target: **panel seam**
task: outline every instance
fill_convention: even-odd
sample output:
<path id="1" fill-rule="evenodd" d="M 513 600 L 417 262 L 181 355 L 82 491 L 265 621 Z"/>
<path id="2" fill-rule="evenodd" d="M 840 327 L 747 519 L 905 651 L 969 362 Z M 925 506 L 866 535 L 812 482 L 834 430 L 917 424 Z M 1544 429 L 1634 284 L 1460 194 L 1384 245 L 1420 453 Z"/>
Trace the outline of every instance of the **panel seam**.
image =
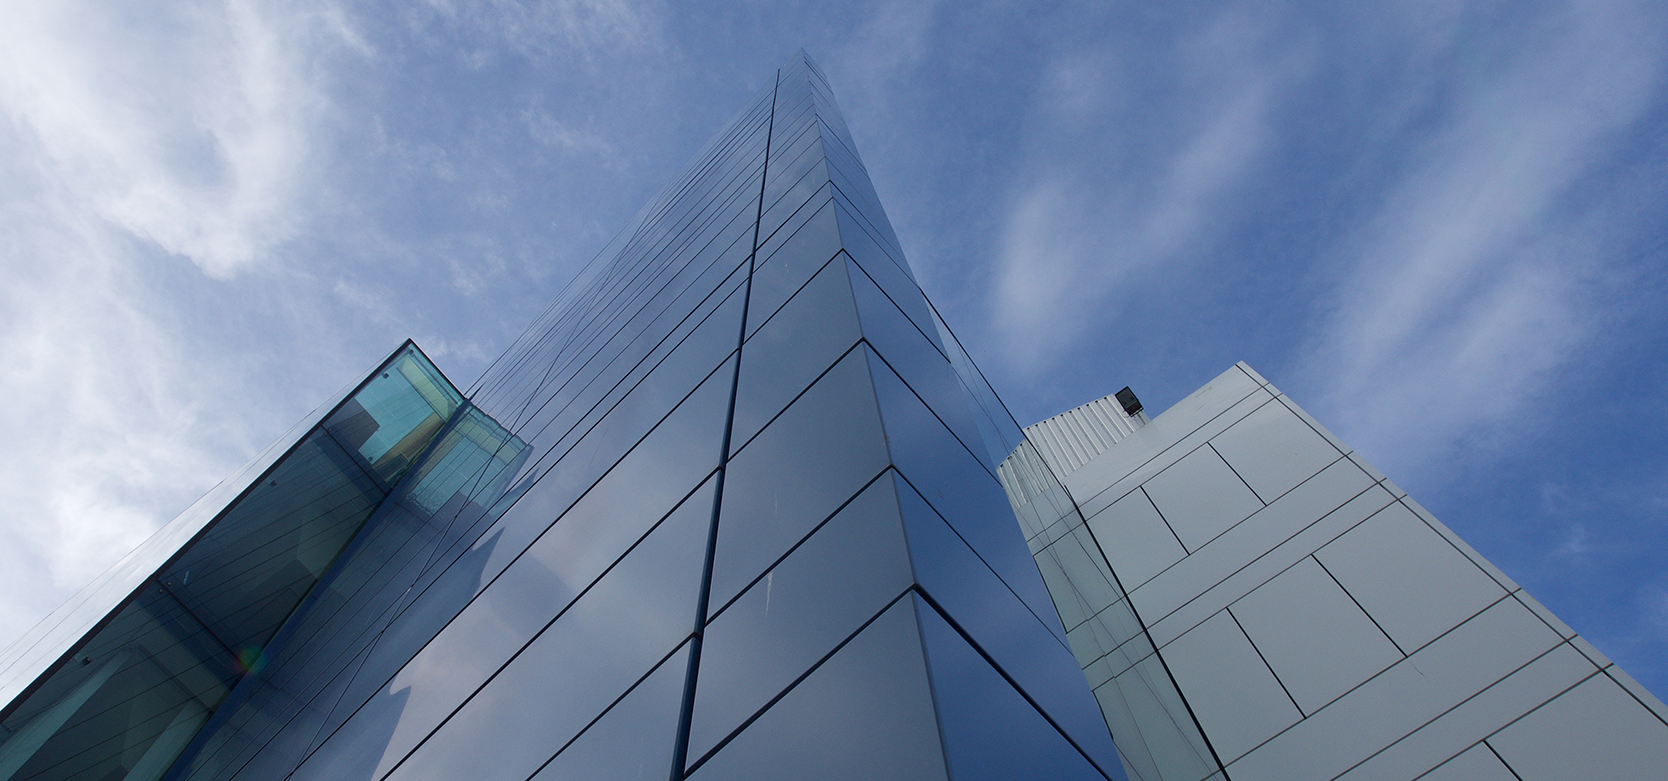
<path id="1" fill-rule="evenodd" d="M 682 781 L 688 774 L 686 767 L 693 709 L 708 611 L 719 523 L 732 438 L 742 356 L 748 334 L 747 319 L 753 277 L 756 266 L 765 189 L 769 179 L 769 162 L 777 95 L 780 90 L 781 72 L 778 68 L 775 79 L 764 147 L 764 162 L 761 172 L 752 246 L 748 259 L 748 273 L 744 289 L 734 368 L 718 467 L 700 585 L 695 607 L 694 626 L 689 642 L 689 655 L 669 777 L 671 781 Z"/>

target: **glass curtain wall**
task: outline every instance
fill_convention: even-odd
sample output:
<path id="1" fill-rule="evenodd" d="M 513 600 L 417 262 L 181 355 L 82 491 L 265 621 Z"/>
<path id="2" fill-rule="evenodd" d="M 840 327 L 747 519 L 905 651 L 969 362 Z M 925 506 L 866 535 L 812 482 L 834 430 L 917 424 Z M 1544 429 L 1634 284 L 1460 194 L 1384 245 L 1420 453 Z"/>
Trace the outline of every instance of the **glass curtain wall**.
<path id="1" fill-rule="evenodd" d="M 737 115 L 490 367 L 424 449 L 367 427 L 353 405 L 333 414 L 332 440 L 363 457 L 358 485 L 379 486 L 408 470 L 277 633 L 219 684 L 222 702 L 188 740 L 163 777 L 199 781 L 665 778 L 1033 777 L 1122 780 L 1122 765 L 998 480 L 996 463 L 1012 447 L 994 402 L 919 290 L 821 71 L 800 52 L 772 76 Z M 381 423 L 377 397 L 354 400 Z"/>

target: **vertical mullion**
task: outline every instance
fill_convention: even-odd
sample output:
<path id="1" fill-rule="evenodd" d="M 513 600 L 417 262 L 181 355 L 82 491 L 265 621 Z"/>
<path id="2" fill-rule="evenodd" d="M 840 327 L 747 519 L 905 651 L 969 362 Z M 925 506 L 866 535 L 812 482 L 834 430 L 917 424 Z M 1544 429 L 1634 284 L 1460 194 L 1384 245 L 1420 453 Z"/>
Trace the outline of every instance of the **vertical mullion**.
<path id="1" fill-rule="evenodd" d="M 738 390 L 741 355 L 747 333 L 747 316 L 750 303 L 751 285 L 759 242 L 759 234 L 765 188 L 769 174 L 769 160 L 773 129 L 776 97 L 780 87 L 780 70 L 773 92 L 765 146 L 765 155 L 756 210 L 752 248 L 748 260 L 748 273 L 744 288 L 741 319 L 721 450 L 698 597 L 693 631 L 689 640 L 690 648 L 670 775 L 671 781 L 684 781 L 690 731 L 705 626 L 707 619 L 719 521 L 733 430 L 733 422 Z"/>

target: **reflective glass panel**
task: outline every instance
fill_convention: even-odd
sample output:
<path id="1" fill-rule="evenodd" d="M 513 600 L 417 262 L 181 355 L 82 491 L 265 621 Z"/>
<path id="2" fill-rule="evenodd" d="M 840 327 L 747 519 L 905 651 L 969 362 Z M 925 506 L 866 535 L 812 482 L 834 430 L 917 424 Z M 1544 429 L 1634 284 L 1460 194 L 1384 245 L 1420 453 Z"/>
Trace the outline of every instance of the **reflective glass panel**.
<path id="1" fill-rule="evenodd" d="M 723 604 L 881 472 L 887 464 L 884 438 L 862 352 L 852 351 L 729 461 L 712 576 L 711 605 Z"/>
<path id="2" fill-rule="evenodd" d="M 863 336 L 882 358 L 955 434 L 973 454 L 983 460 L 988 453 L 971 409 L 971 401 L 947 359 L 917 326 L 913 324 L 855 263 L 847 260 L 852 288 L 863 325 Z M 994 464 L 986 464 L 987 470 L 994 474 Z"/>
<path id="3" fill-rule="evenodd" d="M 942 781 L 946 776 L 913 606 L 907 598 L 900 600 L 693 771 L 692 780 L 761 781 L 791 777 L 800 781 L 825 781 L 884 778 L 905 781 Z"/>
<path id="4" fill-rule="evenodd" d="M 921 632 L 924 638 L 945 751 L 953 777 L 959 781 L 986 779 L 1005 781 L 1017 778 L 1080 779 L 1096 781 L 1107 778 L 1125 781 L 1121 765 L 1114 764 L 1102 773 L 1033 707 L 930 606 L 918 600 Z"/>
<path id="5" fill-rule="evenodd" d="M 1026 607 L 945 522 L 907 485 L 899 485 L 899 498 L 909 535 L 911 559 L 923 590 L 969 634 L 1035 703 L 1103 767 L 1119 763 L 1105 720 L 1087 687 L 1078 662 L 1056 634 L 1051 634 L 1045 620 L 1059 632 L 1059 619 L 1048 612 L 1039 617 Z"/>
<path id="6" fill-rule="evenodd" d="M 873 358 L 869 361 L 886 428 L 886 436 L 892 459 L 904 477 L 1034 612 L 1044 615 L 1054 608 L 1001 487 L 960 441 L 956 439 L 885 364 Z"/>
<path id="7" fill-rule="evenodd" d="M 702 566 L 700 557 L 689 554 L 704 547 L 711 513 L 675 513 L 566 608 L 544 620 L 550 622 L 509 661 L 480 644 L 498 641 L 490 633 L 514 634 L 513 599 L 495 616 L 486 616 L 456 644 L 430 645 L 300 767 L 295 778 L 341 779 L 340 766 L 358 767 L 364 756 L 376 756 L 378 774 L 399 766 L 393 778 L 526 778 L 559 748 L 689 636 Z M 524 588 L 509 596 L 544 601 L 541 590 Z M 553 571 L 542 585 L 554 590 L 564 586 Z"/>
<path id="8" fill-rule="evenodd" d="M 774 312 L 840 250 L 839 241 L 832 208 L 825 206 L 811 214 L 809 220 L 795 231 L 784 245 L 767 255 L 761 251 L 761 260 L 752 277 L 748 321 L 750 334 L 765 323 Z"/>
<path id="9" fill-rule="evenodd" d="M 884 477 L 856 498 L 758 580 L 710 621 L 705 636 L 688 754 L 699 757 L 902 592 L 913 582 L 895 494 Z"/>
<path id="10" fill-rule="evenodd" d="M 672 755 L 688 662 L 686 646 L 665 661 L 555 756 L 533 778 L 537 781 L 659 781 L 666 779 L 673 760 Z"/>
<path id="11" fill-rule="evenodd" d="M 732 452 L 744 446 L 765 424 L 845 353 L 861 337 L 843 262 L 831 261 L 753 333 L 743 349 L 731 441 Z"/>

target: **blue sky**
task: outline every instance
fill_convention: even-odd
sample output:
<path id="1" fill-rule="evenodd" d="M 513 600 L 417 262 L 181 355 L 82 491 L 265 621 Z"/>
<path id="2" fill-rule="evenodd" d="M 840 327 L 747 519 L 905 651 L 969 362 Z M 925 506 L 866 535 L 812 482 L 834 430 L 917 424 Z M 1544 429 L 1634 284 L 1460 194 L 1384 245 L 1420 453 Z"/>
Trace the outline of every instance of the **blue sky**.
<path id="1" fill-rule="evenodd" d="M 920 282 L 1024 424 L 1130 385 L 1160 411 L 1238 360 L 1247 360 L 1660 696 L 1668 690 L 1668 5 L 1646 2 L 1536 2 L 860 3 L 398 2 L 172 2 L 148 5 L 17 0 L 0 30 L 0 275 L 0 644 L 7 643 L 351 377 L 411 335 L 464 386 L 799 46 L 824 68 Z"/>

